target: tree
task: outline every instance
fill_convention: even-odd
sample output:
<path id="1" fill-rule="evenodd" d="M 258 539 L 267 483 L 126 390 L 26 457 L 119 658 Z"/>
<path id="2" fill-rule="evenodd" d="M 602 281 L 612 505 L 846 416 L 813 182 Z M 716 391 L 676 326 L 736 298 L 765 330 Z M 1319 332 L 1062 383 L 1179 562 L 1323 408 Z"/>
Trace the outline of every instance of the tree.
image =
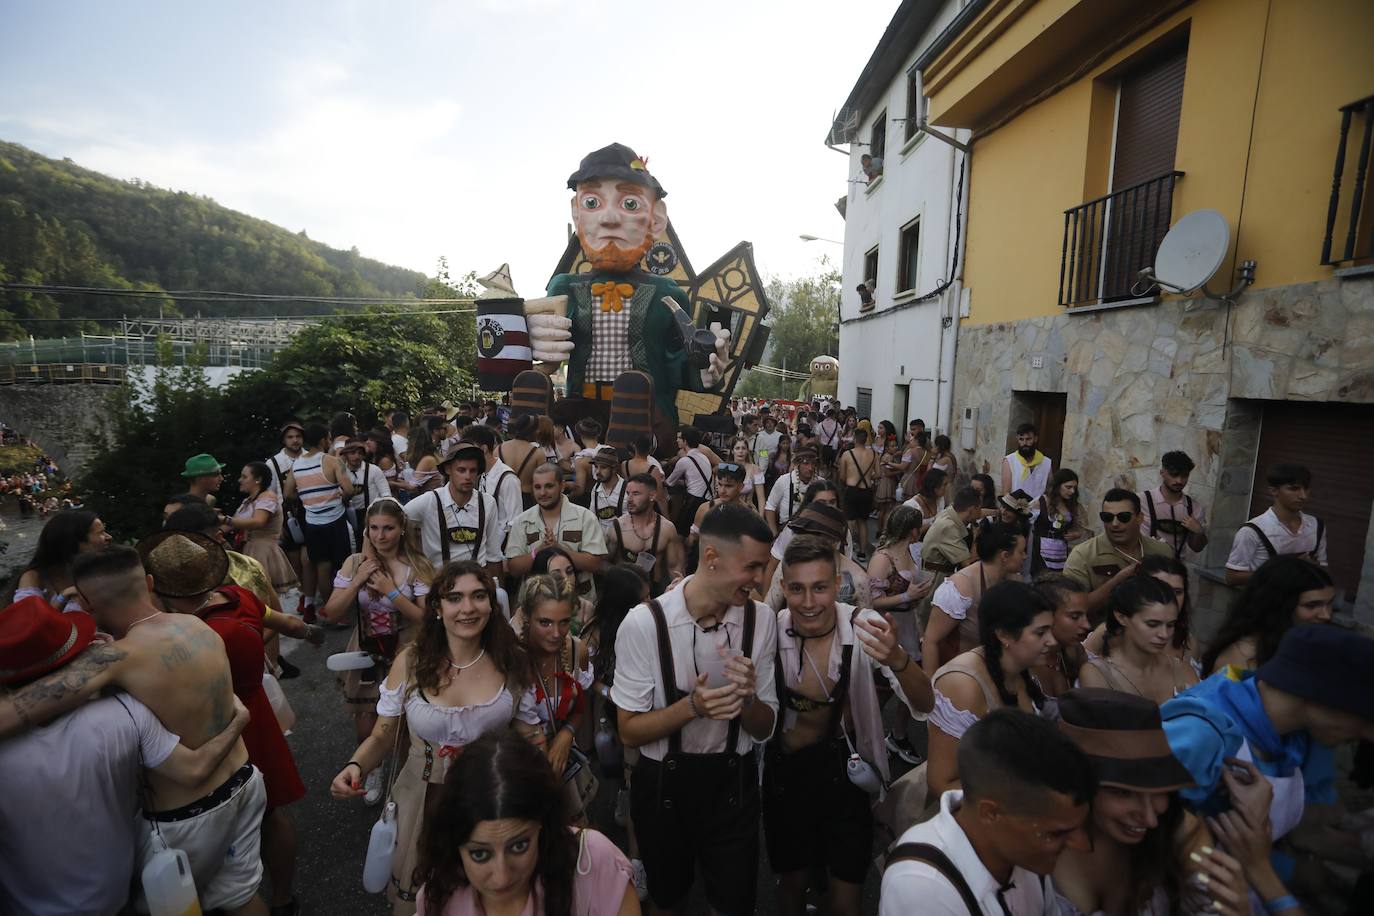
<path id="1" fill-rule="evenodd" d="M 769 315 L 770 336 L 765 361 L 767 365 L 805 374 L 815 355 L 838 355 L 838 322 L 841 275 L 826 259 L 821 258 L 821 273 L 791 281 L 776 278 L 767 283 L 767 294 L 772 308 Z M 756 372 L 746 372 L 733 392 L 739 397 L 794 397 L 801 382 L 785 382 L 774 376 Z"/>

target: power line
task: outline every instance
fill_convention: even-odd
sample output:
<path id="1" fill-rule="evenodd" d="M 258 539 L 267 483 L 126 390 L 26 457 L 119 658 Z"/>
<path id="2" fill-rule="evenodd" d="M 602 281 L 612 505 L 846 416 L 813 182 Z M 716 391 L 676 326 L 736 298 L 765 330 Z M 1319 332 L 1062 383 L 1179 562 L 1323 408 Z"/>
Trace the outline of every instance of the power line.
<path id="1" fill-rule="evenodd" d="M 261 316 L 178 316 L 183 319 L 205 322 L 231 322 L 260 321 L 266 323 L 289 320 L 324 321 L 363 318 L 370 320 L 382 320 L 414 316 L 433 315 L 475 314 L 475 308 L 461 309 L 415 310 L 366 314 L 361 312 L 326 314 L 281 315 Z M 73 316 L 60 318 L 42 317 L 14 317 L 0 318 L 0 321 L 10 321 L 18 323 L 77 322 L 83 321 L 96 322 L 117 322 L 126 316 Z M 466 300 L 425 300 L 443 302 L 461 302 Z"/>
<path id="2" fill-rule="evenodd" d="M 468 298 L 408 298 L 403 296 L 383 297 L 335 297 L 281 294 L 266 294 L 211 290 L 136 290 L 119 288 L 91 287 L 6 282 L 0 284 L 0 290 L 10 290 L 18 292 L 34 292 L 57 296 L 66 295 L 101 296 L 115 298 L 159 299 L 202 302 L 301 302 L 325 304 L 379 305 L 459 303 L 470 304 L 475 300 Z"/>

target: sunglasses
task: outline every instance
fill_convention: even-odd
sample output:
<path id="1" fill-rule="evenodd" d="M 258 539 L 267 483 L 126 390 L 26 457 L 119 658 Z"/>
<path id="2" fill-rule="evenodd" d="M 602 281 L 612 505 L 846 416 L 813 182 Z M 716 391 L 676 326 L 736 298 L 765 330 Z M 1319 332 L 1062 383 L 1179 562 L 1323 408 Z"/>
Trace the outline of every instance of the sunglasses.
<path id="1" fill-rule="evenodd" d="M 736 463 L 722 462 L 716 466 L 717 472 L 721 472 L 733 474 L 738 474 L 743 472 L 742 466 Z"/>
<path id="2" fill-rule="evenodd" d="M 1132 521 L 1135 517 L 1136 512 L 1126 511 L 1112 513 L 1103 511 L 1099 513 L 1100 520 L 1105 524 L 1111 523 L 1114 519 L 1120 524 L 1126 524 Z"/>

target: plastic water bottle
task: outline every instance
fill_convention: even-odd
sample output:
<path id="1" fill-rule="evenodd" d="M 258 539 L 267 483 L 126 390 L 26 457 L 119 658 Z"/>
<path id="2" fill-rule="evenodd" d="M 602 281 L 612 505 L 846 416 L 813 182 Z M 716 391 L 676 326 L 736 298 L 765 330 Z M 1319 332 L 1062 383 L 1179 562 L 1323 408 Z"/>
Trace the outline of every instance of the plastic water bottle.
<path id="1" fill-rule="evenodd" d="M 201 916 L 202 912 L 188 858 L 183 850 L 168 848 L 160 834 L 155 832 L 152 837 L 153 854 L 149 858 L 142 871 L 142 885 L 151 916 Z"/>
<path id="2" fill-rule="evenodd" d="M 370 893 L 380 893 L 385 890 L 392 876 L 392 862 L 397 841 L 396 824 L 396 802 L 387 803 L 380 818 L 372 829 L 364 865 L 363 884 L 366 891 Z"/>

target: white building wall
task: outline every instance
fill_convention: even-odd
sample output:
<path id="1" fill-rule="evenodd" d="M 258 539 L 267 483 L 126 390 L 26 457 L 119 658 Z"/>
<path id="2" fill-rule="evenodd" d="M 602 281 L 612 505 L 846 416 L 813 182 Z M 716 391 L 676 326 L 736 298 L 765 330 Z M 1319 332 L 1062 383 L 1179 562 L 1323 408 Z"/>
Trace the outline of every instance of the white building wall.
<path id="1" fill-rule="evenodd" d="M 957 317 L 958 283 L 953 284 L 935 300 L 912 303 L 949 279 L 954 243 L 952 223 L 958 203 L 953 199 L 964 153 L 920 131 L 906 141 L 907 100 L 907 69 L 956 14 L 960 4 L 951 0 L 917 43 L 880 102 L 860 116 L 858 135 L 849 156 L 839 351 L 839 398 L 845 405 L 857 405 L 859 388 L 872 389 L 871 421 L 890 419 L 900 428 L 907 419 L 923 418 L 928 426 L 949 430 L 952 369 L 957 320 L 945 327 L 944 318 Z M 901 229 L 918 217 L 921 224 L 918 273 L 910 289 L 898 290 Z M 883 176 L 866 185 L 859 158 L 868 151 L 872 125 L 885 107 L 887 119 L 886 148 Z M 870 313 L 861 313 L 857 286 L 863 279 L 865 259 L 876 243 L 879 247 L 876 304 Z"/>

